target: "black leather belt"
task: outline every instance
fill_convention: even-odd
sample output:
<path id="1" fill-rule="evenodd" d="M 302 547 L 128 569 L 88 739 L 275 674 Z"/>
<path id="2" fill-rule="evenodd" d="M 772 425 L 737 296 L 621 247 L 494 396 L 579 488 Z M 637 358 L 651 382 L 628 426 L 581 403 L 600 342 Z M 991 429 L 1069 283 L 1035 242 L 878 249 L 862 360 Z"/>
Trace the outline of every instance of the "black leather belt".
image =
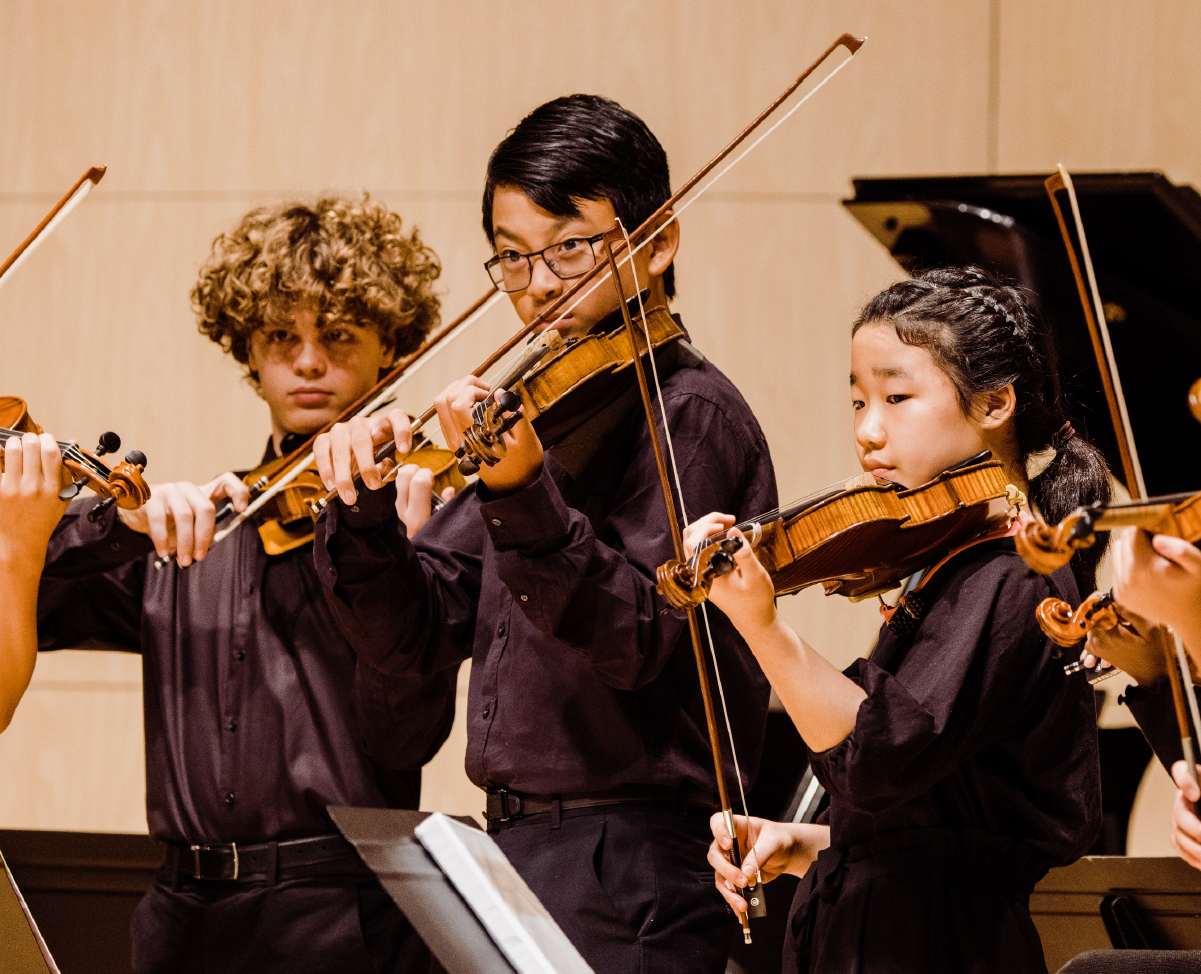
<path id="1" fill-rule="evenodd" d="M 522 794 L 505 789 L 487 789 L 486 795 L 485 819 L 490 823 L 507 822 L 533 815 L 550 812 L 557 802 L 560 809 L 565 810 L 626 804 L 671 803 L 715 809 L 718 803 L 711 794 L 688 785 L 677 787 L 646 785 L 628 785 L 603 792 L 583 794 L 543 795 Z"/>
<path id="2" fill-rule="evenodd" d="M 343 860 L 356 871 L 369 872 L 349 842 L 340 835 L 332 834 L 290 841 L 245 845 L 234 843 L 191 845 L 170 844 L 165 867 L 177 877 L 208 881 L 248 881 L 265 879 L 273 884 L 281 871 L 287 870 L 293 873 L 300 869 Z"/>

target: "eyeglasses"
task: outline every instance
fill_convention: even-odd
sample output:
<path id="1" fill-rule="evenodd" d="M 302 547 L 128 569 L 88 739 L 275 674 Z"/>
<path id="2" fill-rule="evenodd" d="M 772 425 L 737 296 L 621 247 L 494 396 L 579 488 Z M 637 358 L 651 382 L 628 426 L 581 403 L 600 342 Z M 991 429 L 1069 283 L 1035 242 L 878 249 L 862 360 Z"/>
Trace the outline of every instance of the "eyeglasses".
<path id="1" fill-rule="evenodd" d="M 488 260 L 484 265 L 497 290 L 508 293 L 523 290 L 530 285 L 532 278 L 532 260 L 540 256 L 548 268 L 558 279 L 567 280 L 582 276 L 595 266 L 596 260 L 593 245 L 603 239 L 603 232 L 586 238 L 572 238 L 558 242 L 539 251 L 523 254 L 512 251 L 506 251 Z"/>

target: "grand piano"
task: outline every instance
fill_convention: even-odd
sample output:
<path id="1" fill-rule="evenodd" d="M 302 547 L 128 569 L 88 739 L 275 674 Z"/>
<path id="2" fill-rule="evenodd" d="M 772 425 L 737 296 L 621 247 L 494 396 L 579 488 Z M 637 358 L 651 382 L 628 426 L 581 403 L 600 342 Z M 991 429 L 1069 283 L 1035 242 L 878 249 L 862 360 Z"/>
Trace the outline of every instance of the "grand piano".
<path id="1" fill-rule="evenodd" d="M 1201 427 L 1188 412 L 1187 389 L 1201 374 L 1201 196 L 1189 185 L 1175 185 L 1159 172 L 1072 174 L 1147 488 L 1151 495 L 1201 489 Z M 974 264 L 1007 276 L 1030 290 L 1059 339 L 1065 391 L 1076 426 L 1101 448 L 1120 479 L 1121 464 L 1096 362 L 1066 253 L 1043 182 L 1045 175 L 855 178 L 854 197 L 842 203 L 908 272 L 946 264 Z"/>

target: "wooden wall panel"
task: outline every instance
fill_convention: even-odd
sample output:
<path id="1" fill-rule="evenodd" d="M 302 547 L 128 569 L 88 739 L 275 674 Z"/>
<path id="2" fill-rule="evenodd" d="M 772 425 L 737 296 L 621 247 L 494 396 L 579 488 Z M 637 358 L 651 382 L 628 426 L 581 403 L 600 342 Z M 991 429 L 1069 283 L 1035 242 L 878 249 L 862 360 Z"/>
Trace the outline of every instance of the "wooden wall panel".
<path id="1" fill-rule="evenodd" d="M 130 653 L 60 651 L 40 655 L 31 684 L 9 728 L 0 736 L 0 828 L 146 833 L 141 657 Z"/>
<path id="2" fill-rule="evenodd" d="M 48 191 L 58 187 L 57 166 L 74 174 L 79 156 L 112 165 L 112 191 L 181 193 L 310 189 L 330 185 L 469 192 L 474 200 L 490 148 L 523 114 L 550 97 L 577 91 L 606 92 L 644 115 L 672 154 L 679 174 L 694 169 L 743 126 L 833 39 L 845 30 L 872 37 L 859 62 L 779 140 L 783 147 L 746 188 L 842 191 L 848 172 L 883 165 L 909 171 L 982 165 L 988 1 L 925 0 L 919 17 L 901 0 L 846 5 L 832 0 L 799 4 L 765 0 L 731 4 L 716 0 L 639 3 L 626 0 L 571 9 L 546 0 L 423 2 L 269 0 L 248 4 L 217 0 L 190 4 L 129 0 L 96 7 L 60 0 L 9 0 L 0 12 L 6 55 L 0 62 L 0 124 L 18 137 L 0 146 L 0 166 L 9 190 Z M 961 121 L 948 132 L 944 118 Z"/>
<path id="3" fill-rule="evenodd" d="M 1196 64 L 1195 40 L 1201 33 L 1201 6 L 1191 0 L 1147 0 L 1138 4 L 1068 0 L 1051 5 L 1005 0 L 1001 4 L 999 131 L 999 162 L 1003 171 L 1051 171 L 1059 161 L 1072 169 L 1164 170 L 1171 180 L 1201 184 L 1201 129 L 1196 125 L 1201 98 L 1201 73 Z"/>

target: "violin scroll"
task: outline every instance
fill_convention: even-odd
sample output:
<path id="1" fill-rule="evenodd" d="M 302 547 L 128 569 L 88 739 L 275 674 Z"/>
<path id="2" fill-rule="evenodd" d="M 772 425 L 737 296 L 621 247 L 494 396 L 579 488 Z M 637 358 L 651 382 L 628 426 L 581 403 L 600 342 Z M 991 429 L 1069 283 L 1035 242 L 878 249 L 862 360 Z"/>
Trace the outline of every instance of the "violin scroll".
<path id="1" fill-rule="evenodd" d="M 1096 542 L 1094 527 L 1101 512 L 1099 507 L 1080 508 L 1057 525 L 1051 526 L 1040 520 L 1032 520 L 1022 525 L 1014 539 L 1016 550 L 1031 569 L 1041 574 L 1050 574 L 1069 562 L 1076 551 L 1089 547 Z"/>
<path id="2" fill-rule="evenodd" d="M 656 570 L 658 593 L 674 608 L 680 610 L 697 607 L 707 600 L 712 583 L 715 579 L 731 572 L 735 568 L 734 554 L 740 549 L 742 542 L 739 538 L 724 538 L 715 542 L 703 543 L 688 564 L 672 558 Z"/>
<path id="3" fill-rule="evenodd" d="M 1071 647 L 1087 636 L 1093 630 L 1110 630 L 1123 621 L 1111 593 L 1098 592 L 1087 597 L 1074 612 L 1067 601 L 1054 598 L 1044 599 L 1037 608 L 1036 615 L 1043 632 L 1056 644 L 1063 647 Z"/>
<path id="4" fill-rule="evenodd" d="M 477 473 L 481 465 L 493 466 L 506 455 L 507 449 L 502 437 L 522 418 L 520 397 L 506 389 L 501 389 L 476 405 L 473 411 L 473 424 L 464 433 L 463 441 L 455 452 L 460 472 L 466 477 Z"/>

